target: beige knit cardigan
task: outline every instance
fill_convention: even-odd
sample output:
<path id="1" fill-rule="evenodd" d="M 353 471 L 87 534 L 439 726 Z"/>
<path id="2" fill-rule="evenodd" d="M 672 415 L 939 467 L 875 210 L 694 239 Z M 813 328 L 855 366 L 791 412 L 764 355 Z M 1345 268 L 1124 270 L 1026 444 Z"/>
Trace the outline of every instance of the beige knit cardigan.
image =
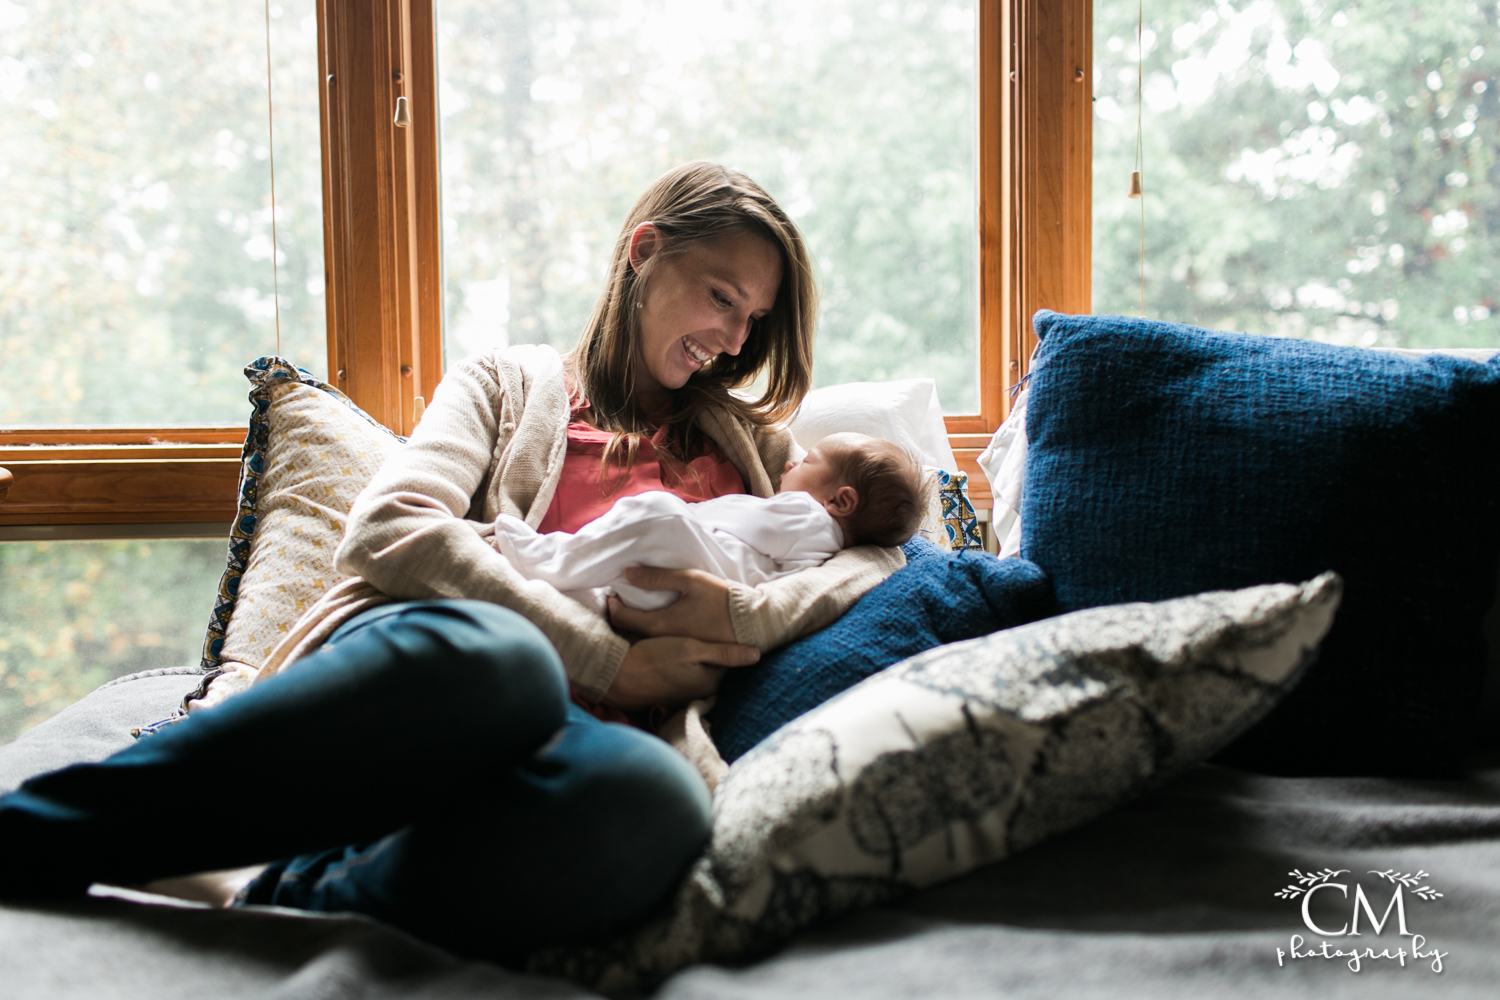
<path id="1" fill-rule="evenodd" d="M 598 701 L 610 687 L 629 645 L 599 617 L 543 582 L 524 579 L 490 543 L 495 516 L 505 512 L 537 527 L 548 509 L 561 475 L 571 412 L 561 357 L 548 346 L 518 346 L 466 360 L 447 373 L 411 440 L 385 464 L 355 502 L 336 560 L 338 570 L 354 575 L 330 591 L 303 615 L 269 657 L 256 680 L 264 679 L 315 649 L 341 624 L 366 609 L 394 599 L 473 598 L 514 609 L 538 626 L 553 644 L 572 683 L 583 696 Z M 818 629 L 840 617 L 861 595 L 905 564 L 900 550 L 863 545 L 844 550 L 823 565 L 756 587 L 730 583 L 730 615 L 736 639 L 764 652 Z M 748 424 L 725 409 L 710 409 L 697 422 L 741 474 L 749 493 L 764 497 L 774 493 L 787 460 L 800 450 L 785 427 Z M 698 764 L 712 783 L 722 768 L 697 724 L 701 703 L 668 725 L 667 732 L 684 731 L 672 742 Z"/>

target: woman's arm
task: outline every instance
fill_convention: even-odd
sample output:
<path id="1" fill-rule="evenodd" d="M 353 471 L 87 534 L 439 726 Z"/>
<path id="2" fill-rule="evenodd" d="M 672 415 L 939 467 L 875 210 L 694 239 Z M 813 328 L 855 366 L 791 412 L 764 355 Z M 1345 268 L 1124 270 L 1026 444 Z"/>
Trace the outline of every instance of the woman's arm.
<path id="1" fill-rule="evenodd" d="M 701 571 L 635 567 L 625 573 L 630 582 L 648 589 L 679 590 L 683 596 L 660 611 L 641 611 L 627 607 L 612 597 L 609 603 L 611 621 L 617 626 L 646 636 L 687 636 L 707 642 L 739 642 L 766 652 L 822 628 L 841 617 L 862 595 L 906 564 L 901 549 L 860 546 L 842 551 L 820 566 L 803 570 L 756 587 L 728 582 Z"/>
<path id="2" fill-rule="evenodd" d="M 754 588 L 730 583 L 730 612 L 736 640 L 766 652 L 834 623 L 867 592 L 907 564 L 901 549 L 864 545 L 843 550 L 821 566 L 804 570 Z"/>
<path id="3" fill-rule="evenodd" d="M 483 365 L 470 360 L 450 370 L 412 439 L 376 476 L 355 504 L 336 562 L 341 571 L 356 574 L 389 596 L 407 599 L 462 598 L 485 600 L 513 609 L 538 626 L 557 650 L 568 676 L 585 698 L 631 707 L 680 703 L 712 693 L 724 668 L 755 662 L 757 651 L 725 641 L 703 642 L 688 638 L 650 639 L 631 645 L 598 616 L 543 582 L 524 579 L 481 533 L 491 526 L 464 519 L 475 496 L 506 446 L 531 448 L 508 467 L 523 466 L 540 487 L 549 441 L 512 440 L 517 428 L 501 424 L 503 380 Z"/>
<path id="4" fill-rule="evenodd" d="M 603 621 L 544 582 L 526 580 L 479 533 L 487 526 L 465 519 L 472 500 L 515 428 L 499 428 L 503 387 L 495 372 L 472 360 L 450 369 L 411 440 L 382 468 L 356 502 L 335 560 L 339 571 L 359 575 L 385 594 L 402 599 L 465 598 L 484 600 L 514 609 L 539 627 L 555 647 L 570 678 L 587 698 L 600 699 L 609 691 L 629 645 Z"/>

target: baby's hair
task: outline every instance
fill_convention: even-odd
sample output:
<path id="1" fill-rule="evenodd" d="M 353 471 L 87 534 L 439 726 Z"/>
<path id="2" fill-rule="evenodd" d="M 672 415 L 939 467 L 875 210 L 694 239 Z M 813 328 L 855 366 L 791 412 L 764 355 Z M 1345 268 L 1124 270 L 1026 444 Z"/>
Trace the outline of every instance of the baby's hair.
<path id="1" fill-rule="evenodd" d="M 926 510 L 932 486 L 931 478 L 905 450 L 887 441 L 872 438 L 868 442 L 829 449 L 826 454 L 840 482 L 853 488 L 858 498 L 855 510 L 844 521 L 848 545 L 869 544 L 898 547 L 908 541 L 916 531 Z"/>

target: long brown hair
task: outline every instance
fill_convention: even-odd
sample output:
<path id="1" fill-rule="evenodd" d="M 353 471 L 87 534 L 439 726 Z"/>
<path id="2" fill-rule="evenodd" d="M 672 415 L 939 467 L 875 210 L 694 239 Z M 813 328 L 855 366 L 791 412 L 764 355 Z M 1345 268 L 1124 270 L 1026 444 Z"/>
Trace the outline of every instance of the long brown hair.
<path id="1" fill-rule="evenodd" d="M 763 425 L 785 419 L 797 408 L 810 386 L 817 297 L 816 286 L 803 239 L 795 224 L 763 189 L 744 174 L 707 161 L 693 161 L 669 170 L 640 196 L 625 221 L 613 253 L 607 283 L 575 348 L 566 357 L 576 390 L 591 403 L 590 421 L 616 435 L 606 452 L 606 461 L 623 446 L 622 467 L 632 464 L 639 441 L 652 430 L 634 395 L 641 299 L 649 273 L 658 261 L 681 254 L 693 246 L 745 231 L 760 235 L 779 251 L 783 275 L 772 310 L 756 322 L 738 355 L 721 354 L 690 376 L 685 386 L 674 392 L 671 413 L 666 419 L 683 449 L 689 447 L 694 417 L 710 405 L 725 408 L 747 421 Z M 638 224 L 650 221 L 656 228 L 659 246 L 637 273 L 630 263 L 631 237 Z M 766 369 L 766 390 L 754 400 L 730 392 L 750 385 Z"/>

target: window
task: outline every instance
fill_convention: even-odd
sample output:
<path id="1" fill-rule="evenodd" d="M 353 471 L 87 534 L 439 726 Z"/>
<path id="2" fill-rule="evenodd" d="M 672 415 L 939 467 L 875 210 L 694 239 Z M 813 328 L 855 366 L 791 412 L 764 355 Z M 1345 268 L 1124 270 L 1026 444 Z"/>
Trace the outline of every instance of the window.
<path id="1" fill-rule="evenodd" d="M 223 539 L 171 539 L 137 540 L 77 540 L 44 542 L 0 541 L 0 745 L 110 680 L 140 670 L 197 662 L 224 561 Z"/>
<path id="2" fill-rule="evenodd" d="M 106 5 L 0 1 L 0 74 L 12 99 L 12 121 L 0 170 L 13 204 L 27 207 L 0 220 L 0 251 L 7 291 L 0 299 L 0 462 L 17 476 L 10 501 L 0 508 L 0 524 L 143 521 L 224 521 L 233 515 L 236 460 L 246 418 L 243 363 L 276 350 L 266 100 L 266 12 L 254 4 L 225 0 L 190 5 L 138 0 Z M 269 11 L 276 80 L 277 247 L 280 254 L 281 353 L 321 369 L 325 363 L 321 172 L 318 150 L 317 6 L 312 0 L 288 0 Z"/>
<path id="3" fill-rule="evenodd" d="M 407 432 L 440 378 L 442 310 L 434 4 L 420 0 L 326 0 L 318 6 L 317 52 L 321 123 L 327 365 L 318 369 L 389 426 Z M 1090 13 L 1081 0 L 1061 4 L 1039 0 L 979 0 L 978 7 L 978 411 L 947 418 L 961 462 L 970 462 L 1005 411 L 1003 387 L 1023 374 L 1030 344 L 1029 315 L 1042 305 L 1081 312 L 1088 309 L 1088 62 Z M 0 508 L 0 528 L 7 524 L 214 521 L 232 516 L 237 452 L 233 432 L 211 427 L 88 428 L 82 432 L 18 427 L 0 424 L 0 462 L 17 474 L 10 501 Z M 397 127 L 391 118 L 398 98 L 408 101 L 410 127 Z M 281 16 L 286 25 L 303 25 L 305 15 L 288 5 Z M 110 348 L 95 363 L 118 367 L 119 352 Z M 2 7 L 12 21 L 32 8 L 12 3 Z M 454 302 L 456 328 L 468 306 Z"/>
<path id="4" fill-rule="evenodd" d="M 65 199 L 61 229 L 95 236 L 93 248 L 46 249 L 47 229 L 0 231 L 6 270 L 56 260 L 58 272 L 120 306 L 74 324 L 64 286 L 29 285 L 24 302 L 0 301 L 7 382 L 0 383 L 0 463 L 17 477 L 0 518 L 0 741 L 102 680 L 146 661 L 192 662 L 224 555 L 218 523 L 233 516 L 243 409 L 242 362 L 275 348 L 266 322 L 268 222 L 255 141 L 263 110 L 262 53 L 253 3 L 216 18 L 156 0 L 100 7 L 70 20 L 67 4 L 0 1 L 0 76 L 9 86 L 24 143 L 7 145 L 7 180 L 36 203 L 87 176 L 84 209 Z M 271 11 L 276 62 L 278 245 L 283 255 L 283 353 L 322 373 L 390 427 L 408 432 L 441 375 L 443 308 L 440 262 L 436 9 L 431 0 L 284 0 Z M 862 5 L 793 8 L 843 11 L 850 20 L 809 26 L 833 50 L 841 32 L 900 32 L 937 25 L 977 49 L 975 107 L 946 108 L 944 115 L 979 117 L 977 155 L 949 151 L 951 164 L 970 156 L 972 175 L 911 160 L 921 181 L 881 201 L 918 217 L 942 207 L 943 236 L 960 229 L 959 190 L 978 191 L 978 234 L 932 240 L 915 225 L 919 253 L 947 275 L 943 307 L 956 317 L 929 326 L 899 301 L 879 310 L 912 329 L 959 330 L 979 347 L 949 373 L 978 388 L 951 396 L 948 426 L 959 460 L 969 466 L 1006 410 L 1003 388 L 1023 375 L 1030 349 L 1029 314 L 1040 307 L 1087 311 L 1089 283 L 1089 7 L 1081 0 L 993 0 L 893 6 L 882 24 L 861 24 Z M 473 260 L 455 259 L 450 321 L 456 337 L 496 299 L 494 261 L 469 249 Z M 795 196 L 798 169 L 779 143 L 768 163 Z M 832 251 L 831 304 L 862 299 L 837 277 L 841 251 Z M 322 155 L 298 161 L 291 149 L 313 150 L 308 114 L 317 108 Z M 877 77 L 868 73 L 852 103 L 881 100 Z M 92 144 L 123 159 L 71 162 Z M 858 332 L 874 312 L 828 323 Z M 939 32 L 924 41 L 922 60 L 938 59 Z M 187 46 L 180 60 L 161 57 L 173 38 Z M 87 71 L 112 65 L 119 71 L 99 85 Z M 902 374 L 892 369 L 850 369 L 848 377 Z M 68 104 L 102 100 L 114 117 Z M 398 97 L 408 104 L 409 125 L 392 120 Z M 463 0 L 445 0 L 444 11 L 475 13 Z M 701 152 L 685 145 L 659 154 L 674 159 Z M 105 605 L 131 597 L 129 618 Z M 645 177 L 617 185 L 628 200 Z M 975 246 L 978 262 L 949 266 Z M 940 342 L 930 355 L 968 351 Z M 983 507 L 987 492 L 976 475 L 974 496 Z M 625 208 L 618 206 L 604 223 L 612 231 Z M 861 364 L 858 346 L 837 364 Z M 920 63 L 902 70 L 915 86 Z M 897 140 L 876 134 L 867 147 Z"/>
<path id="5" fill-rule="evenodd" d="M 1204 326 L 1368 346 L 1500 346 L 1500 300 L 1492 290 L 1500 270 L 1500 245 L 1490 238 L 1500 207 L 1494 165 L 1500 146 L 1500 31 L 1494 6 L 1463 2 L 1418 5 L 1392 0 L 1191 0 L 1166 7 L 1147 7 L 1143 34 L 1145 203 L 1124 197 L 1136 145 L 1136 6 L 1104 1 L 1097 5 L 1094 300 L 1100 311 L 1134 314 L 1140 310 L 1140 208 L 1145 208 L 1145 307 L 1148 314 Z"/>
<path id="6" fill-rule="evenodd" d="M 259 5 L 227 0 L 185 5 L 151 0 L 110 3 L 0 3 L 0 75 L 12 109 L 0 174 L 11 210 L 0 216 L 0 250 L 6 289 L 0 300 L 0 427 L 97 428 L 245 425 L 244 362 L 277 349 L 273 288 L 265 16 Z M 323 365 L 325 328 L 315 3 L 302 0 L 272 7 L 270 18 L 276 80 L 276 166 L 282 353 L 302 364 Z"/>
<path id="7" fill-rule="evenodd" d="M 265 113 L 265 10 L 225 0 L 218 9 L 136 0 L 102 14 L 84 4 L 0 3 L 10 34 L 0 70 L 22 83 L 50 86 L 32 113 L 63 125 L 37 126 L 26 147 L 36 182 L 69 212 L 84 192 L 99 203 L 74 212 L 96 242 L 56 253 L 105 304 L 75 323 L 65 282 L 28 297 L 4 317 L 7 357 L 51 353 L 46 364 L 8 365 L 0 400 L 0 462 L 16 476 L 0 525 L 226 521 L 233 516 L 244 408 L 243 362 L 276 349 L 269 316 L 271 284 Z M 281 254 L 282 353 L 329 375 L 393 428 L 410 430 L 417 397 L 435 385 L 440 366 L 420 351 L 420 328 L 437 344 L 436 284 L 419 284 L 436 263 L 435 116 L 431 108 L 431 7 L 309 0 L 270 8 L 277 75 L 278 243 Z M 413 104 L 413 127 L 397 129 L 390 112 L 399 93 Z M 36 264 L 24 231 L 6 247 Z M 79 74 L 97 67 L 120 70 L 96 86 Z M 97 148 L 96 162 L 77 165 L 78 151 Z M 314 121 L 330 154 L 319 158 Z M 431 205 L 418 208 L 419 190 L 432 190 Z M 94 105 L 121 111 L 113 118 L 93 114 Z M 40 407 L 49 397 L 76 405 Z M 76 374 L 53 385 L 55 370 Z"/>
<path id="8" fill-rule="evenodd" d="M 447 0 L 440 6 L 439 53 L 444 178 L 446 349 L 449 359 L 506 343 L 540 342 L 571 348 L 595 303 L 621 223 L 635 197 L 664 170 L 687 159 L 708 158 L 743 170 L 776 196 L 806 235 L 823 292 L 814 385 L 932 375 L 949 413 L 977 413 L 977 12 L 972 0 L 870 3 L 865 0 L 645 0 L 631 4 L 553 0 L 506 6 L 482 0 Z"/>

